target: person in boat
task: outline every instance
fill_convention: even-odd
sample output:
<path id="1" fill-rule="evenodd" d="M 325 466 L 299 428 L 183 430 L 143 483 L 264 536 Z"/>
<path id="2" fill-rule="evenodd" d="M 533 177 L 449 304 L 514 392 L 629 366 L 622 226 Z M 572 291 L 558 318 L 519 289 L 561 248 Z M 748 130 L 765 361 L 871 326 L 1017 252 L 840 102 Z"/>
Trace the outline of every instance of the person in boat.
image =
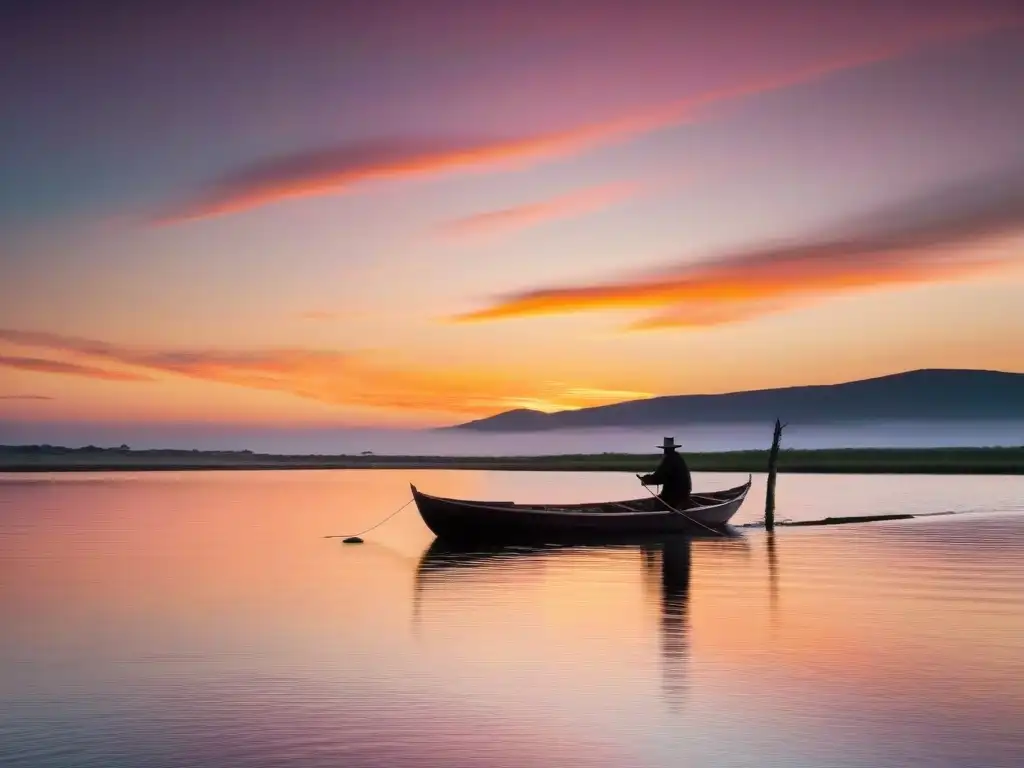
<path id="1" fill-rule="evenodd" d="M 661 463 L 654 472 L 643 476 L 638 475 L 642 485 L 663 485 L 662 490 L 658 498 L 668 505 L 676 509 L 682 509 L 687 506 L 692 492 L 692 483 L 690 471 L 683 457 L 676 450 L 680 445 L 676 444 L 673 437 L 665 437 L 662 446 L 664 453 Z"/>

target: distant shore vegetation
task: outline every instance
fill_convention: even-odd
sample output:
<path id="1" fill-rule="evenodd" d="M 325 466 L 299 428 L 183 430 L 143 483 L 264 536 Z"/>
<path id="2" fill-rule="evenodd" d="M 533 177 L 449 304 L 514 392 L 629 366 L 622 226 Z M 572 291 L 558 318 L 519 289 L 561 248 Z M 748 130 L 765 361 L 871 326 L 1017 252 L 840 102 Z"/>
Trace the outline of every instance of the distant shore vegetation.
<path id="1" fill-rule="evenodd" d="M 660 459 L 660 454 L 603 453 L 537 456 L 424 456 L 375 455 L 367 450 L 356 455 L 290 454 L 266 454 L 245 450 L 234 451 L 163 449 L 133 449 L 128 446 L 70 448 L 47 445 L 0 446 L 0 471 L 13 472 L 338 469 L 457 469 L 519 471 L 583 471 L 634 472 L 649 471 Z M 1024 474 L 1024 446 L 1010 447 L 914 448 L 783 449 L 779 459 L 779 471 L 793 473 L 982 474 Z M 691 470 L 698 472 L 763 472 L 767 470 L 768 450 L 684 453 Z"/>

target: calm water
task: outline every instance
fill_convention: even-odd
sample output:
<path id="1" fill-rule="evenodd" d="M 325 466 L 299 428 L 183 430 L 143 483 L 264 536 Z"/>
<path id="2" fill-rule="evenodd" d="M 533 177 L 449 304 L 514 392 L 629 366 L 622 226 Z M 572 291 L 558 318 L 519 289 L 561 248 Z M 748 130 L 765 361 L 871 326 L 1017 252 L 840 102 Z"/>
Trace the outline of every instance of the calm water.
<path id="1" fill-rule="evenodd" d="M 962 514 L 843 528 L 743 530 L 741 537 L 629 547 L 525 549 L 501 553 L 446 552 L 436 547 L 412 507 L 353 548 L 321 536 L 363 529 L 408 499 L 407 482 L 443 495 L 559 501 L 636 497 L 632 474 L 346 471 L 0 477 L 0 766 L 78 767 L 233 766 L 797 766 L 963 766 L 992 768 L 1024 765 L 1024 478 L 781 476 L 779 516 L 802 520 L 832 514 L 954 511 Z M 763 477 L 736 521 L 756 520 L 763 498 Z M 734 475 L 702 475 L 698 488 L 721 488 L 745 479 Z"/>

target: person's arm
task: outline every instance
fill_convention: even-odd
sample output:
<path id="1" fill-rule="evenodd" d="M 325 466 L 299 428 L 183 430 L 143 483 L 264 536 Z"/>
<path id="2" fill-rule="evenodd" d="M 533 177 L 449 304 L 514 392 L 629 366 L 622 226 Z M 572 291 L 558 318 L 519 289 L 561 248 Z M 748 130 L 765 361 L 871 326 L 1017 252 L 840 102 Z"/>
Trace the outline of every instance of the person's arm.
<path id="1" fill-rule="evenodd" d="M 660 485 L 664 483 L 667 473 L 666 461 L 665 463 L 664 459 L 657 469 L 651 474 L 645 475 L 640 478 L 642 485 Z"/>

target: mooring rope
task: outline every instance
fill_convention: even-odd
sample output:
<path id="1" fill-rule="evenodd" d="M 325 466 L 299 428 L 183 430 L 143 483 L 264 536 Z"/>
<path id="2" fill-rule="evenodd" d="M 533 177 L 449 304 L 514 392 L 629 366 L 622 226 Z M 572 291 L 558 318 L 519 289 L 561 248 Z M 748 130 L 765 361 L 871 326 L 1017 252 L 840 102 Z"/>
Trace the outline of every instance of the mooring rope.
<path id="1" fill-rule="evenodd" d="M 403 505 L 379 522 L 367 529 L 357 534 L 339 535 L 329 535 L 323 537 L 328 539 L 335 538 L 356 538 L 360 537 L 382 525 L 406 508 L 414 499 L 411 496 Z"/>
<path id="2" fill-rule="evenodd" d="M 706 525 L 695 519 L 687 515 L 683 512 L 674 508 L 653 492 L 649 487 L 645 485 L 644 488 L 656 499 L 667 508 L 671 511 L 682 516 L 690 522 L 699 526 L 718 535 L 725 536 L 726 534 L 721 531 Z"/>

